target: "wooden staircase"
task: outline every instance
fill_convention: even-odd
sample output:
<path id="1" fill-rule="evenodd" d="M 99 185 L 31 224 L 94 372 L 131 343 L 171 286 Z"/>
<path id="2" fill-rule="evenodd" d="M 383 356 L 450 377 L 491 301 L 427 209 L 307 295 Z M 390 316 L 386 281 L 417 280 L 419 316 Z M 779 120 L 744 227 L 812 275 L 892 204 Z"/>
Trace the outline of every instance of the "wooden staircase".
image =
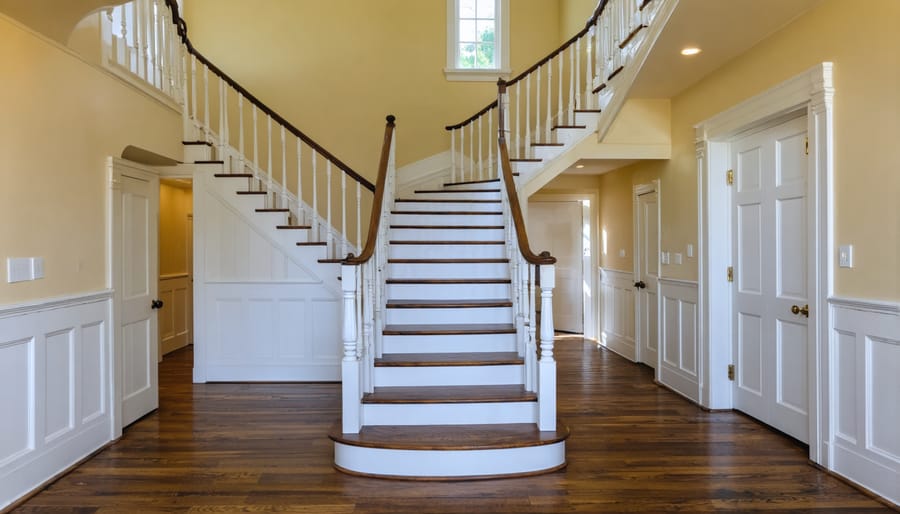
<path id="1" fill-rule="evenodd" d="M 419 190 L 410 198 L 397 199 L 390 216 L 382 353 L 374 359 L 373 391 L 362 396 L 362 427 L 359 433 L 345 434 L 338 423 L 329 435 L 335 444 L 335 466 L 342 471 L 369 476 L 423 479 L 464 479 L 537 474 L 565 467 L 565 442 L 569 430 L 560 423 L 555 430 L 539 431 L 537 424 L 537 394 L 526 389 L 524 358 L 517 344 L 509 266 L 502 215 L 499 181 L 482 181 L 448 185 L 438 190 Z"/>

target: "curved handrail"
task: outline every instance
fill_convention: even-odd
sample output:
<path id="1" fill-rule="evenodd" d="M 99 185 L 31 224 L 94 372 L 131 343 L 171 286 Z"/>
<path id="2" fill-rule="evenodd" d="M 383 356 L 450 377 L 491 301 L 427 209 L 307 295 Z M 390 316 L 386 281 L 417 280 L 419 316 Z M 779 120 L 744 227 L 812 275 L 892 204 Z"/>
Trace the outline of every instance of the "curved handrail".
<path id="1" fill-rule="evenodd" d="M 386 124 L 381 156 L 369 224 L 365 246 L 358 257 L 350 254 L 343 260 L 342 264 L 349 265 L 360 265 L 366 263 L 374 254 L 377 242 L 377 236 L 380 225 L 387 175 L 391 147 L 395 125 L 395 116 L 389 114 L 386 118 Z"/>
<path id="2" fill-rule="evenodd" d="M 590 28 L 595 24 L 605 8 L 609 0 L 600 0 L 600 1 L 593 14 L 586 23 L 584 28 L 556 49 L 527 69 L 512 79 L 506 81 L 506 86 L 509 87 L 522 80 L 555 57 L 567 49 L 573 44 L 589 32 Z M 452 125 L 445 126 L 445 130 L 449 131 L 458 129 L 472 122 L 495 106 L 497 102 L 494 101 L 477 113 L 462 122 Z"/>
<path id="3" fill-rule="evenodd" d="M 370 191 L 375 192 L 375 185 L 357 173 L 349 166 L 336 157 L 253 95 L 246 89 L 216 66 L 193 46 L 188 36 L 187 24 L 179 14 L 176 0 L 165 0 L 166 4 L 172 12 L 176 23 L 179 36 L 191 55 L 193 55 L 212 72 L 226 82 L 264 113 L 270 116 L 275 121 L 281 125 L 340 169 L 354 180 Z"/>
<path id="4" fill-rule="evenodd" d="M 503 180 L 512 218 L 521 255 L 528 263 L 538 265 L 550 265 L 555 263 L 556 259 L 547 251 L 542 252 L 538 255 L 532 252 L 528 239 L 521 207 L 516 189 L 505 136 L 504 113 L 502 106 L 502 99 L 509 84 L 501 78 L 498 82 L 498 104 L 501 106 L 499 110 L 499 155 L 503 176 Z"/>

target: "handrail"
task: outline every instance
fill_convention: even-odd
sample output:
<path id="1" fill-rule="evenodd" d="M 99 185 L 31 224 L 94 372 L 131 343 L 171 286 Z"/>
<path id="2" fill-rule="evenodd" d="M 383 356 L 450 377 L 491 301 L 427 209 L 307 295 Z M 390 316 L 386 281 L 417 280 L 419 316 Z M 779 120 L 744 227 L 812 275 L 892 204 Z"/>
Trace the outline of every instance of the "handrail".
<path id="1" fill-rule="evenodd" d="M 374 254 L 377 242 L 377 236 L 380 225 L 387 175 L 391 147 L 396 117 L 389 114 L 386 118 L 386 124 L 383 145 L 374 195 L 368 231 L 365 245 L 359 256 L 348 255 L 341 264 L 347 265 L 360 265 L 366 263 Z"/>
<path id="2" fill-rule="evenodd" d="M 318 154 L 330 161 L 350 177 L 370 191 L 375 192 L 375 186 L 356 172 L 349 166 L 336 157 L 253 95 L 246 89 L 216 66 L 193 46 L 188 36 L 187 24 L 179 14 L 176 0 L 165 0 L 166 4 L 172 12 L 178 28 L 178 33 L 190 54 L 194 56 L 210 70 L 236 90 L 259 109 L 315 150 Z"/>
<path id="3" fill-rule="evenodd" d="M 523 216 L 516 189 L 505 136 L 504 111 L 502 104 L 508 85 L 501 77 L 498 81 L 499 127 L 499 155 L 503 176 L 503 180 L 511 214 L 515 228 L 516 235 L 520 252 L 523 258 L 531 264 L 540 265 L 552 265 L 556 260 L 547 250 L 537 255 L 531 250 L 527 235 Z"/>
<path id="4" fill-rule="evenodd" d="M 512 79 L 506 81 L 506 86 L 512 86 L 532 73 L 568 48 L 582 37 L 589 32 L 590 28 L 595 24 L 605 8 L 609 0 L 600 0 L 593 14 L 586 23 L 584 28 L 556 49 L 527 69 Z M 492 108 L 496 101 L 490 104 L 474 115 L 464 121 L 454 125 L 449 125 L 444 128 L 448 131 L 455 130 L 467 125 Z"/>

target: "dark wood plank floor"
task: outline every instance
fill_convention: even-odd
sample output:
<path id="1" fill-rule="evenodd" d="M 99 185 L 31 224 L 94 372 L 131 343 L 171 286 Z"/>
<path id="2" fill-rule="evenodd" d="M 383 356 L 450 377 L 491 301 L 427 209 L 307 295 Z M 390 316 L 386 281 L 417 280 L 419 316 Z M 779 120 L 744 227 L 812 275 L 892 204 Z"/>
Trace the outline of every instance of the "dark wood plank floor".
<path id="1" fill-rule="evenodd" d="M 419 482 L 378 480 L 344 475 L 332 469 L 332 445 L 326 434 L 339 415 L 340 393 L 337 384 L 190 384 L 192 351 L 182 350 L 165 359 L 160 368 L 160 410 L 130 426 L 119 441 L 21 506 L 18 512 L 130 513 L 135 512 L 226 512 L 393 513 L 708 512 L 726 510 L 741 512 L 892 512 L 887 507 L 807 464 L 806 448 L 737 413 L 707 413 L 674 394 L 653 384 L 651 370 L 628 362 L 577 337 L 561 337 L 558 342 L 560 415 L 572 429 L 568 444 L 568 468 L 552 474 L 526 478 L 462 482 Z"/>

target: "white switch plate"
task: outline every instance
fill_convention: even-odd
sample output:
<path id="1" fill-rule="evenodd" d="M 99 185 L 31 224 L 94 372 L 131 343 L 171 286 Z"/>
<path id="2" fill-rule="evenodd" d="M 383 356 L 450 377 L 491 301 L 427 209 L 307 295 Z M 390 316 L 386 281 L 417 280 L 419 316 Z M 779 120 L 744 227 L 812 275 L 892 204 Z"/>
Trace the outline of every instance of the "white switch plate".
<path id="1" fill-rule="evenodd" d="M 839 247 L 839 267 L 844 268 L 853 268 L 853 245 L 843 245 Z"/>
<path id="2" fill-rule="evenodd" d="M 662 252 L 661 255 L 661 263 L 665 265 L 668 265 L 670 261 L 670 256 L 669 252 Z"/>
<path id="3" fill-rule="evenodd" d="M 686 254 L 688 258 L 693 258 L 694 256 L 694 248 L 693 244 L 687 244 L 686 249 Z"/>
<path id="4" fill-rule="evenodd" d="M 33 280 L 44 278 L 44 257 L 35 257 L 30 259 L 31 261 L 31 276 Z"/>
<path id="5" fill-rule="evenodd" d="M 7 282 L 12 283 L 31 280 L 32 275 L 31 260 L 30 258 L 7 258 Z"/>
<path id="6" fill-rule="evenodd" d="M 626 252 L 625 249 L 620 249 L 619 252 L 619 258 L 623 258 L 626 256 Z"/>
<path id="7" fill-rule="evenodd" d="M 674 264 L 679 265 L 683 264 L 682 263 L 682 254 L 680 253 L 674 253 L 673 256 L 673 260 Z"/>

